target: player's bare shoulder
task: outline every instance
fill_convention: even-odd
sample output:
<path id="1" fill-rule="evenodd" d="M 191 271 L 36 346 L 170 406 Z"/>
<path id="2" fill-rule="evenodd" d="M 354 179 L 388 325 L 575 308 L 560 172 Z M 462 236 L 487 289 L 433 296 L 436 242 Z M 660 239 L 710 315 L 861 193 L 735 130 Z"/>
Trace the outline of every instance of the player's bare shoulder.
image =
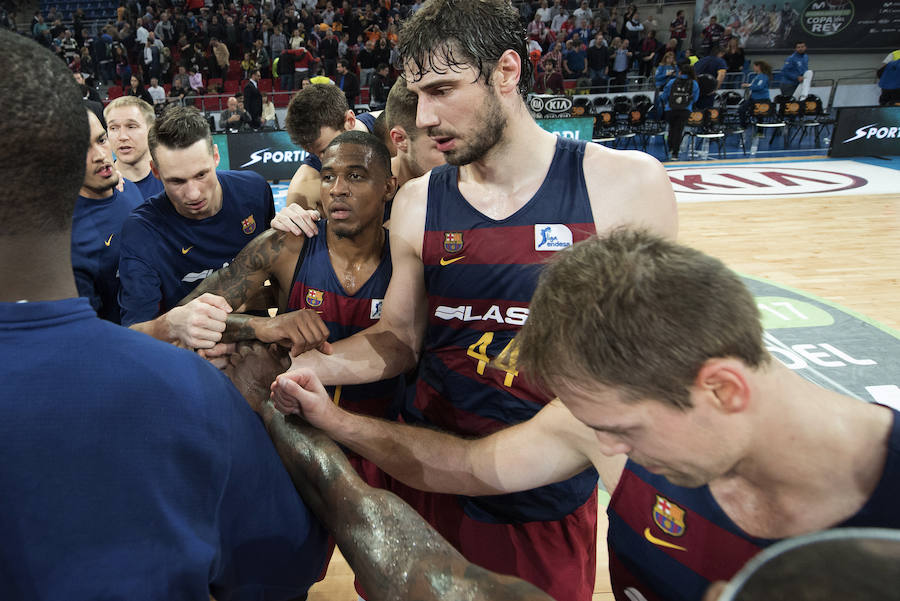
<path id="1" fill-rule="evenodd" d="M 400 187 L 394 198 L 391 213 L 390 233 L 391 231 L 392 248 L 397 240 L 404 240 L 420 257 L 424 233 L 430 175 L 430 171 L 420 177 L 409 180 Z"/>
<path id="2" fill-rule="evenodd" d="M 643 152 L 614 150 L 598 144 L 589 143 L 585 151 L 584 168 L 585 178 L 598 232 L 626 224 L 642 225 L 664 235 L 674 238 L 677 233 L 677 217 L 674 194 L 669 178 L 662 164 L 653 157 Z"/>

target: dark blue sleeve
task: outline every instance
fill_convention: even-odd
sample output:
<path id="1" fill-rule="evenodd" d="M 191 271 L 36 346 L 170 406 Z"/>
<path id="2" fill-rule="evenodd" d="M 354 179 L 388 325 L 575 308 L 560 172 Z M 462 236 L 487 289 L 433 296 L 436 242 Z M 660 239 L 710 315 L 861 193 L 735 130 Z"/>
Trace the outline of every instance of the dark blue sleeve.
<path id="1" fill-rule="evenodd" d="M 322 165 L 320 160 L 318 156 L 308 152 L 306 157 L 300 165 L 307 165 L 313 168 L 317 171 L 321 171 Z"/>
<path id="2" fill-rule="evenodd" d="M 102 305 L 102 301 L 93 279 L 90 274 L 76 267 L 74 270 L 75 281 L 78 294 L 79 297 L 83 297 L 88 299 L 93 309 L 99 313 Z"/>
<path id="3" fill-rule="evenodd" d="M 213 567 L 210 590 L 217 599 L 278 599 L 302 596 L 322 572 L 326 558 L 327 534 L 300 498 L 261 421 L 227 380 L 220 393 L 226 404 L 221 409 L 231 413 L 230 439 L 221 452 L 227 455 L 230 461 L 229 473 L 219 503 L 217 522 L 220 539 L 219 554 Z"/>
<path id="4" fill-rule="evenodd" d="M 148 261 L 145 253 L 156 245 L 148 230 L 132 216 L 123 225 L 119 264 L 119 276 L 120 280 L 119 301 L 122 325 L 126 327 L 151 320 L 158 316 L 162 294 L 160 274 Z"/>
<path id="5" fill-rule="evenodd" d="M 664 104 L 668 102 L 668 99 L 670 94 L 671 88 L 674 82 L 677 78 L 677 76 L 670 79 L 666 84 L 663 90 L 660 94 L 660 99 Z"/>
<path id="6" fill-rule="evenodd" d="M 698 83 L 695 81 L 693 81 L 693 88 L 691 105 L 693 106 L 694 103 L 698 100 L 700 92 Z"/>

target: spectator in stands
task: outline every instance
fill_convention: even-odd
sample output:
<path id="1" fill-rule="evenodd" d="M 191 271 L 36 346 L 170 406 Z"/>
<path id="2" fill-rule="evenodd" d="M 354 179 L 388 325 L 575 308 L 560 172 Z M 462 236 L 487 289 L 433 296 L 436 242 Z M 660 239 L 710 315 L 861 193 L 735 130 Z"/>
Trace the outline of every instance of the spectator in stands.
<path id="1" fill-rule="evenodd" d="M 598 31 L 587 51 L 587 60 L 592 87 L 601 89 L 593 91 L 600 92 L 605 92 L 609 76 L 609 50 L 605 42 L 603 31 Z"/>
<path id="2" fill-rule="evenodd" d="M 130 78 L 130 84 L 124 93 L 127 95 L 139 98 L 148 104 L 152 106 L 153 102 L 153 99 L 144 87 L 139 76 L 133 74 Z"/>
<path id="3" fill-rule="evenodd" d="M 114 56 L 113 60 L 115 67 L 115 72 L 123 88 L 127 88 L 130 81 L 132 72 L 125 49 L 120 44 L 113 47 Z"/>
<path id="4" fill-rule="evenodd" d="M 576 22 L 580 22 L 581 20 L 585 20 L 587 22 L 591 22 L 593 19 L 593 13 L 589 6 L 588 0 L 582 0 L 580 4 L 579 8 L 574 10 L 573 15 L 575 18 Z"/>
<path id="5" fill-rule="evenodd" d="M 700 91 L 695 77 L 693 68 L 688 61 L 682 61 L 678 66 L 678 74 L 667 83 L 660 95 L 660 100 L 665 108 L 665 118 L 669 125 L 667 141 L 671 158 L 677 161 L 683 136 L 684 127 L 688 120 L 690 113 L 699 97 Z"/>
<path id="6" fill-rule="evenodd" d="M 670 25 L 670 38 L 676 40 L 678 50 L 680 51 L 684 40 L 686 38 L 687 26 L 684 10 L 678 10 L 675 19 L 673 19 Z"/>
<path id="7" fill-rule="evenodd" d="M 709 25 L 702 31 L 703 49 L 707 55 L 711 53 L 716 48 L 720 46 L 722 37 L 724 33 L 724 27 L 717 22 L 717 17 L 714 15 L 709 17 Z"/>
<path id="8" fill-rule="evenodd" d="M 351 72 L 349 68 L 349 61 L 346 59 L 340 59 L 337 64 L 337 78 L 336 82 L 339 88 L 343 91 L 346 98 L 348 106 L 352 108 L 356 105 L 360 91 L 360 87 L 359 80 L 355 73 Z"/>
<path id="9" fill-rule="evenodd" d="M 259 38 L 254 41 L 254 61 L 258 69 L 267 76 L 271 74 L 271 60 L 261 38 Z"/>
<path id="10" fill-rule="evenodd" d="M 633 54 L 629 49 L 629 41 L 626 39 L 614 38 L 611 45 L 612 49 L 610 72 L 612 81 L 610 87 L 610 92 L 624 92 L 626 89 L 626 81 L 627 73 L 631 66 Z"/>
<path id="11" fill-rule="evenodd" d="M 205 92 L 202 75 L 201 73 L 193 68 L 188 71 L 188 76 L 190 88 L 195 95 L 203 95 Z"/>
<path id="12" fill-rule="evenodd" d="M 803 82 L 805 72 L 808 70 L 809 58 L 806 52 L 807 48 L 805 42 L 801 41 L 795 44 L 795 52 L 786 59 L 781 74 L 781 94 L 790 98 L 794 93 L 799 84 Z"/>
<path id="13" fill-rule="evenodd" d="M 673 77 L 677 74 L 677 70 L 675 56 L 672 51 L 668 51 L 664 55 L 662 60 L 656 70 L 654 81 L 657 90 L 661 91 L 669 81 Z"/>
<path id="14" fill-rule="evenodd" d="M 170 20 L 170 14 L 167 9 L 161 13 L 159 21 L 154 29 L 155 36 L 165 45 L 169 45 L 175 39 L 174 28 Z"/>
<path id="15" fill-rule="evenodd" d="M 586 49 L 583 42 L 579 41 L 575 41 L 572 45 L 572 49 L 567 51 L 565 55 L 563 65 L 565 78 L 572 79 L 587 77 L 588 73 L 587 56 Z"/>
<path id="16" fill-rule="evenodd" d="M 559 4 L 558 0 L 557 0 L 553 7 L 559 9 L 551 20 L 550 29 L 557 37 L 560 37 L 560 32 L 563 28 L 563 26 L 569 19 L 569 14 L 567 10 Z"/>
<path id="17" fill-rule="evenodd" d="M 362 86 L 367 86 L 371 85 L 371 80 L 377 64 L 374 49 L 374 42 L 370 41 L 366 41 L 362 49 L 359 50 L 357 57 L 357 63 L 360 69 L 360 81 Z"/>
<path id="18" fill-rule="evenodd" d="M 330 27 L 325 30 L 325 35 L 319 44 L 318 49 L 325 75 L 334 79 L 337 72 L 338 56 L 338 48 L 339 42 Z"/>
<path id="19" fill-rule="evenodd" d="M 737 87 L 742 77 L 745 60 L 745 55 L 744 50 L 741 46 L 737 37 L 732 37 L 727 43 L 725 54 L 723 56 L 727 66 L 726 81 L 726 87 L 729 88 Z"/>
<path id="20" fill-rule="evenodd" d="M 277 129 L 278 126 L 274 103 L 273 103 L 269 94 L 263 93 L 262 96 L 262 104 L 261 127 L 263 129 Z"/>
<path id="21" fill-rule="evenodd" d="M 252 53 L 248 51 L 244 53 L 243 58 L 241 62 L 241 67 L 243 75 L 243 79 L 249 79 L 251 72 L 257 68 L 257 64 L 253 58 Z"/>
<path id="22" fill-rule="evenodd" d="M 564 82 L 562 74 L 559 70 L 555 62 L 545 57 L 541 64 L 543 69 L 538 71 L 538 76 L 535 81 L 535 91 L 539 93 L 555 94 L 560 95 L 564 94 Z"/>
<path id="23" fill-rule="evenodd" d="M 95 102 L 100 102 L 101 100 L 100 96 L 97 90 L 87 84 L 83 73 L 77 72 L 72 74 L 80 89 L 83 99 Z"/>
<path id="24" fill-rule="evenodd" d="M 159 78 L 161 72 L 161 66 L 160 49 L 155 42 L 155 35 L 151 32 L 144 44 L 142 54 L 142 58 L 145 72 L 151 77 Z"/>
<path id="25" fill-rule="evenodd" d="M 700 97 L 697 103 L 697 109 L 703 109 L 710 108 L 715 104 L 716 92 L 721 86 L 724 81 L 727 70 L 727 65 L 724 60 L 725 49 L 720 46 L 713 49 L 709 55 L 699 60 L 694 67 L 695 72 L 700 88 Z"/>
<path id="26" fill-rule="evenodd" d="M 250 117 L 250 126 L 255 129 L 260 128 L 263 107 L 262 104 L 262 95 L 258 88 L 258 83 L 261 78 L 261 71 L 255 68 L 251 73 L 248 81 L 244 89 L 244 99 L 246 111 Z"/>
<path id="27" fill-rule="evenodd" d="M 878 84 L 881 89 L 881 93 L 879 99 L 879 104 L 883 106 L 890 106 L 900 104 L 900 56 L 897 58 L 884 64 L 876 71 L 879 78 Z M 895 53 L 900 55 L 900 52 Z"/>
<path id="28" fill-rule="evenodd" d="M 623 26 L 624 39 L 628 41 L 630 48 L 639 49 L 640 40 L 641 36 L 645 30 L 643 23 L 640 20 L 638 11 L 636 9 L 631 12 L 630 17 L 626 17 Z"/>
<path id="29" fill-rule="evenodd" d="M 539 7 L 536 9 L 535 13 L 545 25 L 545 26 L 549 27 L 552 20 L 553 15 L 549 6 L 547 0 L 541 0 Z"/>
<path id="30" fill-rule="evenodd" d="M 216 71 L 214 77 L 226 79 L 229 68 L 230 53 L 227 46 L 216 38 L 212 38 L 210 44 L 215 61 Z"/>
<path id="31" fill-rule="evenodd" d="M 288 40 L 284 34 L 281 24 L 276 24 L 273 33 L 269 39 L 269 44 L 271 51 L 273 61 L 280 57 L 281 53 L 288 47 Z"/>
<path id="32" fill-rule="evenodd" d="M 380 38 L 376 44 L 374 52 L 376 60 L 376 64 L 383 63 L 391 65 L 391 48 L 386 38 Z"/>
<path id="33" fill-rule="evenodd" d="M 388 65 L 381 63 L 377 67 L 369 89 L 369 106 L 371 111 L 384 109 L 388 99 L 388 94 L 391 87 L 388 79 L 389 69 Z"/>
<path id="34" fill-rule="evenodd" d="M 657 39 L 655 30 L 650 30 L 641 42 L 638 51 L 639 76 L 649 78 L 653 72 L 654 62 L 660 45 Z"/>
<path id="35" fill-rule="evenodd" d="M 247 128 L 251 122 L 251 117 L 246 111 L 239 108 L 237 97 L 229 97 L 227 101 L 227 109 L 220 114 L 220 124 L 227 131 L 236 131 Z"/>
<path id="36" fill-rule="evenodd" d="M 157 78 L 151 76 L 150 85 L 147 90 L 153 100 L 153 105 L 163 105 L 166 101 L 166 94 L 164 88 L 160 86 Z"/>
<path id="37" fill-rule="evenodd" d="M 563 47 L 561 42 L 555 42 L 547 53 L 544 54 L 543 61 L 552 61 L 557 72 L 562 72 L 563 52 Z"/>

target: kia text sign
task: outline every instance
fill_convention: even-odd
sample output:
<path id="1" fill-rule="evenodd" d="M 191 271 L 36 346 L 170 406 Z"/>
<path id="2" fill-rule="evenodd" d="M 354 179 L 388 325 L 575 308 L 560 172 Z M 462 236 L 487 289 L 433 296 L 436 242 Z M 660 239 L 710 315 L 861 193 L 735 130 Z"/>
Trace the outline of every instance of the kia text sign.
<path id="1" fill-rule="evenodd" d="M 864 156 L 871 155 L 900 155 L 900 107 L 858 107 L 838 109 L 837 119 L 829 151 L 829 156 L 838 157 Z"/>
<path id="2" fill-rule="evenodd" d="M 709 197 L 702 200 L 716 200 L 710 197 L 734 197 L 747 198 L 804 195 L 808 196 L 829 193 L 839 193 L 868 185 L 868 179 L 855 174 L 829 169 L 796 168 L 778 164 L 763 164 L 752 166 L 725 164 L 717 166 L 677 168 L 666 170 L 679 200 L 689 200 L 683 197 Z"/>

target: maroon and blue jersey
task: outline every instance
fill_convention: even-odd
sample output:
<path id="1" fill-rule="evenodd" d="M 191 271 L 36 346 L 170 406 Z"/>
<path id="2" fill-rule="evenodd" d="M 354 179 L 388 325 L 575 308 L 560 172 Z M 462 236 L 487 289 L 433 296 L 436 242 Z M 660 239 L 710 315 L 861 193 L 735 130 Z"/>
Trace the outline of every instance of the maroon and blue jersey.
<path id="1" fill-rule="evenodd" d="M 298 260 L 288 302 L 288 310 L 309 309 L 317 311 L 329 330 L 329 340 L 333 342 L 346 338 L 377 323 L 380 318 L 383 300 L 391 277 L 392 269 L 387 230 L 380 264 L 363 286 L 353 296 L 345 292 L 331 264 L 327 241 L 327 220 L 319 223 L 319 234 L 307 240 Z M 338 405 L 351 411 L 385 419 L 396 418 L 399 410 L 396 403 L 402 390 L 403 376 L 367 384 L 334 386 L 325 387 Z"/>
<path id="2" fill-rule="evenodd" d="M 458 189 L 458 167 L 447 165 L 433 169 L 430 176 L 422 254 L 429 315 L 414 398 L 407 398 L 403 413 L 404 421 L 432 426 L 464 436 L 482 436 L 531 418 L 550 400 L 511 365 L 504 371 L 487 365 L 507 348 L 525 321 L 541 267 L 552 254 L 596 233 L 583 171 L 584 143 L 560 138 L 548 174 L 536 194 L 519 210 L 504 220 L 489 219 L 467 202 Z M 459 548 L 471 561 L 503 573 L 514 573 L 548 591 L 558 599 L 590 599 L 593 585 L 595 557 L 597 471 L 590 469 L 566 481 L 519 493 L 482 497 L 455 497 L 456 517 L 440 516 L 428 502 L 416 506 L 450 541 L 459 544 L 463 528 L 452 521 L 476 521 L 475 530 L 490 524 L 509 526 L 508 530 L 484 528 L 485 536 Z M 507 559 L 529 546 L 534 557 Z"/>
<path id="3" fill-rule="evenodd" d="M 712 581 L 731 579 L 759 550 L 779 541 L 750 536 L 732 521 L 715 500 L 708 487 L 686 488 L 671 484 L 665 477 L 650 473 L 629 459 L 608 507 L 609 524 L 608 537 L 610 573 L 613 591 L 617 599 L 624 601 L 699 601 Z M 894 410 L 892 431 L 888 444 L 888 454 L 881 480 L 867 503 L 854 516 L 833 527 L 877 527 L 900 528 L 900 513 L 897 509 L 897 500 L 900 496 L 900 414 Z"/>
<path id="4" fill-rule="evenodd" d="M 173 308 L 203 280 L 217 270 L 227 266 L 248 243 L 268 228 L 275 214 L 272 189 L 261 176 L 251 171 L 215 171 L 222 190 L 222 206 L 218 213 L 205 219 L 192 219 L 182 216 L 176 211 L 165 192 L 145 201 L 126 220 L 122 230 L 122 243 L 119 269 L 121 284 L 119 299 L 122 323 L 126 326 L 151 320 Z"/>

